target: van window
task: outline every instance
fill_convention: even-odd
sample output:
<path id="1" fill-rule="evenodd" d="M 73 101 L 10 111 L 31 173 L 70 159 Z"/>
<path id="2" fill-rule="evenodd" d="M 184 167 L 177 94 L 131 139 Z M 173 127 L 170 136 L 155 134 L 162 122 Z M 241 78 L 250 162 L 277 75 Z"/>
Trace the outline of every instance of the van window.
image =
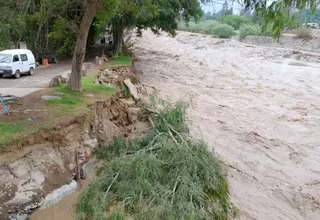
<path id="1" fill-rule="evenodd" d="M 20 55 L 21 61 L 28 61 L 28 58 L 26 54 L 22 54 Z"/>
<path id="2" fill-rule="evenodd" d="M 19 60 L 19 56 L 18 55 L 14 55 L 13 58 L 13 62 L 18 62 Z"/>
<path id="3" fill-rule="evenodd" d="M 7 63 L 7 64 L 11 63 L 12 57 L 12 55 L 8 54 L 4 54 L 0 53 L 0 63 Z"/>

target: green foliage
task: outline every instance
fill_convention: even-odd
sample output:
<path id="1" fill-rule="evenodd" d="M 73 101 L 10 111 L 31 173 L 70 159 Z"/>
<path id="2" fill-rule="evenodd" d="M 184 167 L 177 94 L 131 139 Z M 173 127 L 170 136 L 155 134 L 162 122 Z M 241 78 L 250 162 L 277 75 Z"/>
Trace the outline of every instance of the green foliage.
<path id="1" fill-rule="evenodd" d="M 212 30 L 212 33 L 213 37 L 224 38 L 229 38 L 237 34 L 235 33 L 234 29 L 229 25 L 225 24 L 219 24 L 215 26 L 214 26 Z"/>
<path id="2" fill-rule="evenodd" d="M 202 21 L 197 23 L 193 22 L 189 22 L 187 25 L 185 22 L 181 22 L 178 27 L 178 30 L 186 31 L 195 33 L 210 34 L 211 34 L 213 27 L 217 26 L 218 24 L 218 22 L 210 20 L 205 20 L 207 21 Z"/>
<path id="3" fill-rule="evenodd" d="M 97 157 L 104 160 L 103 164 L 98 170 L 99 177 L 89 185 L 79 199 L 78 208 L 78 220 L 90 219 L 94 220 L 111 219 L 132 219 L 147 220 L 151 219 L 158 220 L 166 219 L 170 220 L 181 219 L 227 219 L 230 208 L 228 197 L 228 188 L 226 180 L 217 158 L 207 150 L 207 145 L 200 141 L 191 140 L 181 132 L 186 132 L 184 105 L 180 104 L 174 106 L 169 106 L 154 117 L 155 127 L 144 136 L 125 141 L 122 137 L 102 147 L 97 150 Z"/>
<path id="4" fill-rule="evenodd" d="M 261 30 L 259 26 L 255 25 L 247 24 L 245 24 L 241 26 L 239 30 L 239 35 L 240 39 L 244 39 L 247 36 L 251 35 L 256 36 L 254 35 L 259 35 L 261 34 Z"/>
<path id="5" fill-rule="evenodd" d="M 218 19 L 221 23 L 230 25 L 231 26 L 236 30 L 238 30 L 240 27 L 241 26 L 245 24 L 251 24 L 251 23 L 250 19 L 247 18 L 242 16 L 236 15 L 226 15 L 228 16 L 224 16 Z"/>
<path id="6" fill-rule="evenodd" d="M 296 20 L 293 13 L 289 12 L 293 5 L 297 9 L 311 9 L 314 14 L 319 6 L 319 0 L 294 0 L 278 1 L 274 1 L 267 7 L 267 1 L 253 0 L 244 0 L 247 9 L 253 9 L 256 11 L 256 15 L 263 19 L 263 23 L 262 30 L 264 30 L 267 28 L 268 24 L 272 23 L 272 33 L 275 38 L 279 38 L 282 32 L 286 26 L 295 26 Z"/>
<path id="7" fill-rule="evenodd" d="M 302 26 L 298 28 L 295 31 L 295 35 L 299 38 L 303 39 L 312 38 L 312 29 L 305 26 Z"/>
<path id="8" fill-rule="evenodd" d="M 69 26 L 67 21 L 61 18 L 58 18 L 54 23 L 53 27 L 53 31 L 48 34 L 49 39 L 53 42 L 51 44 L 60 45 L 60 47 L 57 52 L 61 55 L 71 56 L 73 53 L 76 41 L 76 35 L 73 29 L 70 28 L 70 24 Z"/>

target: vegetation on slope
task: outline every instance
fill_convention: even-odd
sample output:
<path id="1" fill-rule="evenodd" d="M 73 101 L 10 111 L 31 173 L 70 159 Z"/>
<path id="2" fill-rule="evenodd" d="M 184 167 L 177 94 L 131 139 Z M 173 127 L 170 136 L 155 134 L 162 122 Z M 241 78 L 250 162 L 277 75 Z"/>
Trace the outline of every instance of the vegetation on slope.
<path id="1" fill-rule="evenodd" d="M 129 140 L 119 139 L 98 149 L 96 153 L 98 158 L 105 162 L 98 170 L 99 177 L 90 184 L 79 199 L 78 208 L 78 220 L 89 219 L 93 220 L 112 219 L 156 219 L 228 219 L 230 207 L 228 196 L 228 188 L 226 180 L 218 159 L 207 150 L 207 145 L 203 142 L 190 139 L 185 134 L 187 130 L 185 122 L 185 107 L 182 103 L 165 108 L 153 117 L 154 128 L 142 137 L 136 137 Z"/>

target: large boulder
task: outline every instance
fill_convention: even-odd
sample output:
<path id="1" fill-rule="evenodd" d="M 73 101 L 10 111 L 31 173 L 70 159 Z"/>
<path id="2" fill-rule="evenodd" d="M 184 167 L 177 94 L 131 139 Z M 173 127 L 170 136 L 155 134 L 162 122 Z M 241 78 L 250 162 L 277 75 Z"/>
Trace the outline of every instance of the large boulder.
<path id="1" fill-rule="evenodd" d="M 68 83 L 68 80 L 70 80 L 66 77 L 61 76 L 63 75 L 57 75 L 59 76 L 54 76 L 51 80 L 49 84 L 50 89 L 51 88 L 59 86 L 59 85 Z"/>

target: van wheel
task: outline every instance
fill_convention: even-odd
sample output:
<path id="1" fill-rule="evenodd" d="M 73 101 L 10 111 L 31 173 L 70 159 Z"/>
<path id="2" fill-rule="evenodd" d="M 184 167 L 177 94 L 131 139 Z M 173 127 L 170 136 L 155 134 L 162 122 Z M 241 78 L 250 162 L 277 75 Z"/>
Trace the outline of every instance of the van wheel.
<path id="1" fill-rule="evenodd" d="M 29 70 L 29 75 L 34 75 L 34 68 L 31 67 Z"/>
<path id="2" fill-rule="evenodd" d="M 16 79 L 20 78 L 20 71 L 18 70 L 17 69 L 14 76 Z"/>

